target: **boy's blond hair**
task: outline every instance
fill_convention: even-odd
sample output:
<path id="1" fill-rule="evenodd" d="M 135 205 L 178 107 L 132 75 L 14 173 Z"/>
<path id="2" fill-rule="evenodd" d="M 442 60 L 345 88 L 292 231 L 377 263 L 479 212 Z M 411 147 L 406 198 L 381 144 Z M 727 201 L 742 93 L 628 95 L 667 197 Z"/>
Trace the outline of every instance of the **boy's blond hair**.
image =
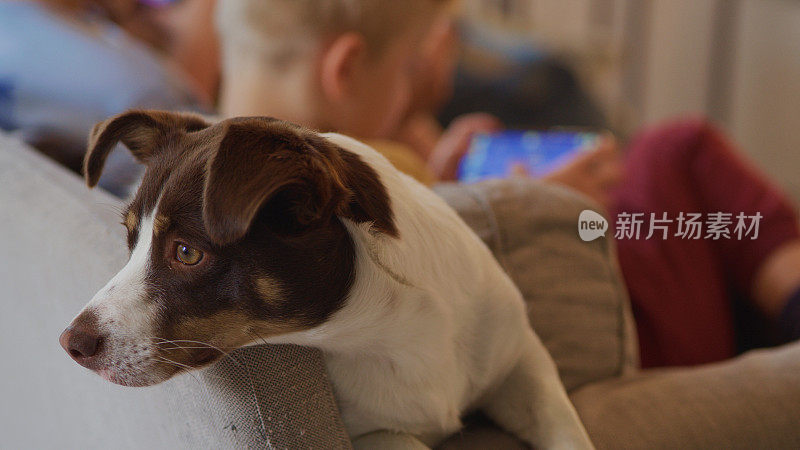
<path id="1" fill-rule="evenodd" d="M 289 63 L 307 50 L 312 49 L 324 39 L 346 32 L 357 32 L 364 36 L 370 54 L 379 53 L 395 37 L 400 35 L 418 20 L 432 19 L 443 5 L 447 4 L 450 0 L 221 0 L 217 7 L 217 25 L 226 58 L 254 50 L 270 64 L 276 68 Z"/>

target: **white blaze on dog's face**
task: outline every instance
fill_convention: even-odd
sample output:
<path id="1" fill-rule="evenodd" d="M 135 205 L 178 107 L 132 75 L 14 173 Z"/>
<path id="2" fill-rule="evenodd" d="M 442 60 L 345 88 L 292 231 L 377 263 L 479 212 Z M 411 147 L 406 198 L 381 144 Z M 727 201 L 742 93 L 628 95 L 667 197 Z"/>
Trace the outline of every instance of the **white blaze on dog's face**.
<path id="1" fill-rule="evenodd" d="M 104 336 L 104 345 L 113 347 L 117 353 L 124 356 L 111 359 L 112 363 L 103 368 L 98 368 L 98 372 L 106 379 L 124 384 L 134 384 L 128 377 L 126 371 L 116 370 L 112 367 L 118 362 L 122 362 L 122 366 L 126 367 L 145 364 L 151 354 L 136 336 L 151 336 L 155 332 L 151 318 L 157 314 L 154 303 L 144 302 L 147 294 L 146 279 L 151 250 L 153 221 L 152 217 L 146 217 L 141 222 L 138 242 L 134 246 L 127 264 L 94 296 L 85 309 L 84 316 L 92 318 L 97 331 L 97 336 Z M 141 376 L 135 384 L 150 384 L 146 378 Z M 157 374 L 142 374 L 149 378 Z"/>
<path id="2" fill-rule="evenodd" d="M 210 126 L 195 116 L 135 110 L 99 124 L 93 131 L 84 167 L 89 186 L 96 185 L 106 156 L 116 142 L 122 141 L 147 168 L 140 189 L 123 214 L 131 254 L 128 263 L 98 292 L 60 337 L 61 346 L 79 363 L 116 383 L 135 386 L 153 384 L 167 379 L 179 371 L 207 365 L 232 349 L 275 335 L 315 327 L 326 320 L 344 304 L 354 275 L 354 248 L 341 219 L 373 223 L 374 230 L 396 236 L 389 200 L 377 174 L 354 154 L 341 149 L 312 132 L 278 120 L 266 118 L 231 119 Z"/>

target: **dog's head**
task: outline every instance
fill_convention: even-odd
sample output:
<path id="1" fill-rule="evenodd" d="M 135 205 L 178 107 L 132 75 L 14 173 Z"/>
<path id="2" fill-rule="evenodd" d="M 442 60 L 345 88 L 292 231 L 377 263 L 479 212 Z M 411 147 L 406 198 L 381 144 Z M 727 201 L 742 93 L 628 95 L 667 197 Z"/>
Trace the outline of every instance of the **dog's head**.
<path id="1" fill-rule="evenodd" d="M 91 188 L 98 182 L 106 156 L 121 141 L 146 168 L 142 184 L 122 215 L 131 257 L 126 265 L 102 288 L 62 334 L 59 342 L 78 363 L 121 385 L 147 385 L 164 381 L 182 369 L 202 367 L 233 349 L 267 338 L 318 326 L 344 305 L 354 274 L 354 245 L 342 221 L 371 222 L 374 231 L 397 235 L 388 196 L 376 172 L 356 155 L 337 146 L 312 131 L 272 118 L 238 118 L 210 124 L 198 116 L 152 111 L 131 111 L 98 124 L 92 131 L 84 164 L 85 179 Z"/>

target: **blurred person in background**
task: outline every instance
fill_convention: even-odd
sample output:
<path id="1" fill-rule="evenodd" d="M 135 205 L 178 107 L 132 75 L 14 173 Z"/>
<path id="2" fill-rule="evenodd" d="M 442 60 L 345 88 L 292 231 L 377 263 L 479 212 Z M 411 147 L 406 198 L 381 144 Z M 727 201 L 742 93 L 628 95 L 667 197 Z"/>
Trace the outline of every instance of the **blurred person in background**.
<path id="1" fill-rule="evenodd" d="M 642 365 L 646 367 L 699 364 L 722 360 L 756 346 L 772 345 L 800 338 L 800 234 L 797 214 L 789 198 L 743 157 L 741 152 L 716 128 L 701 118 L 678 120 L 645 130 L 632 140 L 621 155 L 613 138 L 606 137 L 594 148 L 542 179 L 547 182 L 561 183 L 587 195 L 608 211 L 612 219 L 622 213 L 642 213 L 645 220 L 641 227 L 647 234 L 651 216 L 673 218 L 690 213 L 760 216 L 758 239 L 689 239 L 671 234 L 665 239 L 620 239 L 617 243 L 620 264 L 629 291 L 638 328 Z M 474 131 L 489 132 L 503 129 L 499 119 L 484 113 L 458 117 L 444 131 L 434 118 L 444 108 L 449 116 L 467 113 L 470 106 L 486 105 L 494 96 L 485 92 L 476 99 L 451 101 L 458 46 L 457 28 L 444 20 L 428 34 L 417 68 L 415 91 L 407 118 L 395 137 L 425 155 L 433 172 L 442 180 L 455 180 L 458 163 L 467 151 Z M 506 112 L 501 104 L 487 109 L 513 119 L 516 125 L 533 120 L 539 125 L 552 125 L 554 119 L 520 111 L 520 101 L 538 105 L 528 85 L 543 81 L 538 76 L 523 82 L 501 73 L 502 84 L 493 88 L 499 99 L 517 99 Z M 597 125 L 601 122 L 579 95 L 571 95 L 573 102 L 573 113 L 558 101 L 554 115 L 570 125 Z M 504 67 L 502 50 L 490 53 L 491 65 L 484 60 L 484 67 Z M 527 70 L 518 68 L 507 72 L 524 76 Z"/>
<path id="2" fill-rule="evenodd" d="M 737 343 L 735 298 L 763 314 L 769 321 L 768 331 L 778 335 L 772 344 L 800 337 L 800 235 L 796 214 L 785 196 L 747 163 L 721 133 L 703 120 L 683 120 L 648 130 L 631 142 L 621 160 L 615 139 L 608 137 L 559 170 L 545 177 L 543 181 L 563 184 L 586 194 L 611 213 L 667 214 L 728 212 L 762 216 L 758 240 L 688 240 L 673 236 L 666 239 L 623 239 L 618 242 L 620 264 L 630 293 L 638 328 L 643 366 L 692 365 L 727 359 L 754 343 Z M 220 22 L 224 61 L 221 108 L 223 116 L 272 115 L 325 131 L 337 131 L 367 140 L 386 154 L 386 146 L 375 139 L 394 142 L 393 150 L 427 162 L 427 168 L 440 180 L 454 180 L 457 165 L 475 134 L 503 129 L 503 124 L 493 114 L 464 112 L 443 130 L 433 117 L 451 95 L 457 43 L 451 10 L 428 17 L 427 27 L 397 29 L 398 20 L 384 8 L 373 10 L 364 5 L 349 23 L 345 14 L 350 3 L 277 0 L 221 1 Z M 402 170 L 424 181 L 419 167 L 399 166 L 394 154 L 386 155 Z M 369 34 L 379 29 L 379 38 Z M 394 28 L 394 38 L 386 37 Z"/>
<path id="3" fill-rule="evenodd" d="M 400 170 L 427 184 L 435 181 L 422 157 L 404 146 L 390 140 L 407 112 L 413 89 L 413 66 L 426 32 L 447 7 L 449 0 L 416 0 L 405 2 L 387 2 L 375 0 L 223 0 L 218 3 L 218 21 L 223 57 L 223 74 L 220 95 L 220 112 L 224 117 L 261 115 L 277 117 L 323 131 L 337 131 L 365 140 L 383 154 Z"/>
<path id="4" fill-rule="evenodd" d="M 130 108 L 147 108 L 210 111 L 219 75 L 216 42 L 211 24 L 214 0 L 44 0 L 40 1 L 9 1 L 0 3 L 0 129 L 17 133 L 27 142 L 68 167 L 79 171 L 88 132 L 95 123 Z M 142 170 L 126 152 L 116 151 L 110 158 L 101 186 L 118 195 L 125 195 Z M 206 24 L 205 30 L 195 24 Z"/>

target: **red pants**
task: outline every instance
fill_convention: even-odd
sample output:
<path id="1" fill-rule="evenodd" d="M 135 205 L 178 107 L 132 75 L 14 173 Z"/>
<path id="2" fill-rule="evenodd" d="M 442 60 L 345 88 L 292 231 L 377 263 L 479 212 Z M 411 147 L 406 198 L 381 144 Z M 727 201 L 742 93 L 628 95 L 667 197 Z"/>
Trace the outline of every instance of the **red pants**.
<path id="1" fill-rule="evenodd" d="M 642 366 L 690 365 L 722 360 L 735 355 L 735 340 L 731 299 L 735 296 L 748 296 L 755 273 L 767 255 L 783 244 L 800 236 L 797 218 L 789 200 L 750 165 L 720 133 L 704 121 L 694 120 L 668 124 L 638 136 L 631 144 L 626 155 L 623 183 L 612 199 L 611 222 L 617 221 L 620 213 L 644 213 L 645 221 L 640 239 L 618 239 L 620 264 L 631 298 L 639 336 Z M 676 237 L 677 226 L 673 221 L 666 241 L 659 232 L 649 240 L 645 240 L 651 212 L 659 219 L 665 212 L 670 220 L 682 213 L 702 213 L 704 221 L 709 213 L 731 213 L 735 224 L 737 215 L 742 212 L 749 216 L 761 213 L 758 239 L 688 239 Z"/>

